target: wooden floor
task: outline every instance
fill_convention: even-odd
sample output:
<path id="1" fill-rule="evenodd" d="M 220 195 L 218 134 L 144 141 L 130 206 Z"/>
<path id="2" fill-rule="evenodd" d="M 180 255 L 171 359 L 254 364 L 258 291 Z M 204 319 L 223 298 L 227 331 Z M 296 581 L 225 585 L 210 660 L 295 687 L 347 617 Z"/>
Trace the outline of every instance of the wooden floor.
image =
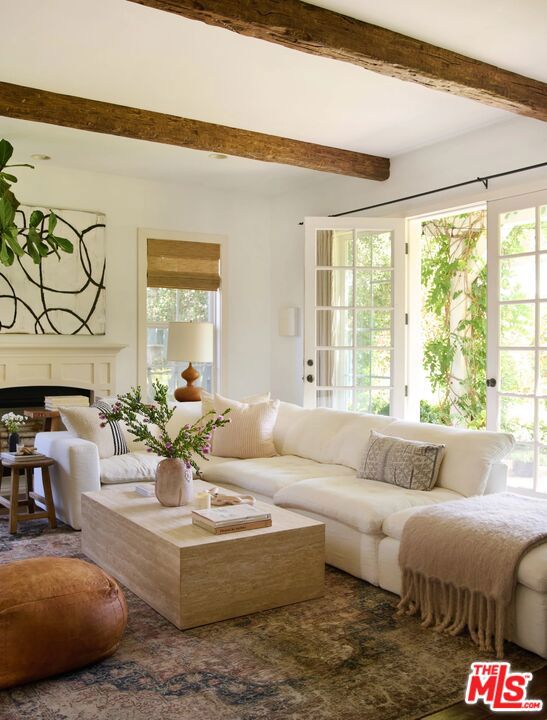
<path id="1" fill-rule="evenodd" d="M 482 704 L 472 706 L 466 705 L 463 701 L 431 715 L 426 716 L 421 720 L 479 720 L 495 718 L 505 718 L 508 720 L 518 720 L 526 718 L 528 720 L 542 720 L 547 717 L 547 665 L 540 670 L 535 672 L 533 678 L 528 687 L 527 697 L 531 699 L 539 699 L 543 700 L 544 707 L 542 711 L 517 713 L 509 712 L 503 713 L 490 711 L 487 707 Z"/>

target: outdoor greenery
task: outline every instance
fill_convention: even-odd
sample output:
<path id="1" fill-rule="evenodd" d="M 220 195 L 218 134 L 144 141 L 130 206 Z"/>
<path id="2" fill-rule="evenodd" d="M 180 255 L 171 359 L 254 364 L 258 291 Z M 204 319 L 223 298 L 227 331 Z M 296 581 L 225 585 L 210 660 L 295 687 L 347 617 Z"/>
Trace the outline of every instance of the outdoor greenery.
<path id="1" fill-rule="evenodd" d="M 16 257 L 30 256 L 35 264 L 40 264 L 43 258 L 53 253 L 60 259 L 60 252 L 73 253 L 73 244 L 68 239 L 55 235 L 58 218 L 51 210 L 46 214 L 39 210 L 34 210 L 27 221 L 25 214 L 19 210 L 20 203 L 15 196 L 12 190 L 12 185 L 17 182 L 17 177 L 10 173 L 6 172 L 6 168 L 22 167 L 34 167 L 28 164 L 8 164 L 13 152 L 13 145 L 3 138 L 0 142 L 0 264 L 11 267 Z"/>
<path id="2" fill-rule="evenodd" d="M 486 423 L 486 326 L 487 272 L 484 248 L 485 232 L 485 211 L 476 211 L 427 221 L 422 225 L 422 270 L 424 343 L 423 347 L 424 369 L 437 402 L 422 400 L 420 411 L 421 421 L 462 425 L 473 428 L 484 428 Z"/>

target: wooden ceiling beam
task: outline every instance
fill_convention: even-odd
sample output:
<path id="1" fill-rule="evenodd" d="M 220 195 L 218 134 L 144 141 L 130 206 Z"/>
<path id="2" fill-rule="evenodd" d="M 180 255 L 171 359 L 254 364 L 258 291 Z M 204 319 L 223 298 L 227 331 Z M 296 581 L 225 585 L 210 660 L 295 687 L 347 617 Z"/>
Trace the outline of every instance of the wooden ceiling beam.
<path id="1" fill-rule="evenodd" d="M 0 81 L 0 115 L 9 117 L 165 144 L 299 167 L 367 179 L 383 181 L 389 177 L 390 162 L 387 158 L 320 145 L 161 113 L 6 83 Z"/>
<path id="2" fill-rule="evenodd" d="M 363 21 L 297 0 L 129 0 L 136 3 L 230 30 L 243 35 L 268 41 L 296 50 L 357 65 L 374 72 L 423 85 L 432 89 L 447 92 L 486 104 L 499 109 L 541 120 L 547 121 L 547 84 Z"/>

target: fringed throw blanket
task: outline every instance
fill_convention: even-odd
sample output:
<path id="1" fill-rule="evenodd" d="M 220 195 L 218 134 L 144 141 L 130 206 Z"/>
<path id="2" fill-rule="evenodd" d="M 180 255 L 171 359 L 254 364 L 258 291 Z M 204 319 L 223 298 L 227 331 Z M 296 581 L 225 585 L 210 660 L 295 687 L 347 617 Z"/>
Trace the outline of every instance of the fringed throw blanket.
<path id="1" fill-rule="evenodd" d="M 502 658 L 505 633 L 510 630 L 512 602 L 519 562 L 525 553 L 540 543 L 547 541 L 547 501 L 508 493 L 502 493 L 469 498 L 426 507 L 408 519 L 404 527 L 398 560 L 403 573 L 402 598 L 398 606 L 400 614 L 420 615 L 423 626 L 457 635 L 467 626 L 472 639 L 481 650 L 494 651 Z"/>

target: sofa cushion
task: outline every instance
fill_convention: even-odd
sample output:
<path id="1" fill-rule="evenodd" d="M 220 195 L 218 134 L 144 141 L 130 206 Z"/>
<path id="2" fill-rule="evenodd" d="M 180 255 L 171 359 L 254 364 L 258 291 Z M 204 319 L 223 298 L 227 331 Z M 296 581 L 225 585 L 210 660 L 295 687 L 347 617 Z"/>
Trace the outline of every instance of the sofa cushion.
<path id="1" fill-rule="evenodd" d="M 324 477 L 306 480 L 279 490 L 274 497 L 275 504 L 288 508 L 304 509 L 343 523 L 361 532 L 369 534 L 381 534 L 382 524 L 386 517 L 399 510 L 415 506 L 422 506 L 456 499 L 461 496 L 454 492 L 437 487 L 430 491 L 418 491 L 359 478 L 353 474 L 348 476 Z"/>
<path id="2" fill-rule="evenodd" d="M 381 431 L 385 434 L 412 440 L 423 441 L 445 445 L 446 449 L 437 480 L 437 486 L 448 489 L 466 496 L 482 494 L 486 487 L 489 472 L 493 463 L 497 462 L 507 455 L 514 445 L 514 437 L 507 433 L 480 431 L 423 423 L 396 420 L 388 425 Z"/>
<path id="3" fill-rule="evenodd" d="M 115 456 L 100 461 L 100 479 L 102 484 L 128 483 L 142 481 L 154 481 L 157 465 L 163 458 L 153 453 L 135 451 L 122 456 Z M 200 469 L 230 462 L 232 458 L 223 458 L 210 456 L 206 461 L 196 455 L 195 459 Z"/>
<path id="4" fill-rule="evenodd" d="M 100 461 L 100 480 L 102 484 L 111 484 L 154 480 L 157 466 L 162 458 L 155 454 L 146 452 L 137 451 L 109 458 L 105 458 Z"/>
<path id="5" fill-rule="evenodd" d="M 352 475 L 353 471 L 348 467 L 322 464 L 295 456 L 286 455 L 269 458 L 261 458 L 242 460 L 234 460 L 226 464 L 202 464 L 201 470 L 205 480 L 219 485 L 230 484 L 252 492 L 257 492 L 272 498 L 278 490 L 308 478 L 314 477 L 342 475 Z"/>
<path id="6" fill-rule="evenodd" d="M 295 455 L 323 463 L 340 464 L 354 469 L 358 467 L 369 439 L 371 429 L 385 432 L 384 428 L 393 422 L 393 418 L 385 416 L 338 411 L 324 408 L 312 409 L 304 409 L 296 405 L 281 402 L 274 432 L 274 439 L 278 453 L 285 455 Z"/>
<path id="7" fill-rule="evenodd" d="M 534 548 L 524 555 L 519 565 L 517 576 L 518 582 L 537 592 L 547 593 L 547 543 L 544 543 L 539 546 Z M 403 529 L 407 519 L 420 510 L 418 506 L 393 513 L 385 519 L 382 528 L 384 533 L 389 537 L 398 541 L 401 540 Z"/>

